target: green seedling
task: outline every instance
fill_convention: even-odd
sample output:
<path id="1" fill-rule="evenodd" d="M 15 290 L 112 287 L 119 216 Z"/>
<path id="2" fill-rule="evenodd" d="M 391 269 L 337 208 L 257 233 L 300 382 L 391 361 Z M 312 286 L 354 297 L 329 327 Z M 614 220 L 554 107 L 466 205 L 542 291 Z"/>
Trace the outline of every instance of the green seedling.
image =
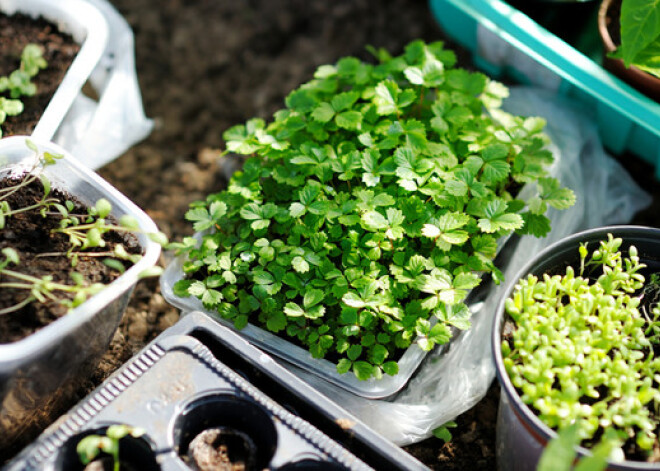
<path id="1" fill-rule="evenodd" d="M 0 289 L 10 289 L 25 290 L 28 294 L 21 302 L 0 310 L 0 315 L 8 314 L 19 310 L 34 301 L 42 303 L 51 301 L 71 309 L 81 304 L 90 297 L 104 289 L 105 285 L 96 282 L 90 285 L 85 285 L 81 275 L 77 273 L 71 274 L 74 284 L 70 285 L 53 281 L 53 276 L 36 277 L 8 268 L 9 265 L 20 265 L 20 256 L 13 248 L 3 248 L 2 253 L 4 260 L 0 262 L 0 274 L 6 281 L 0 282 Z M 73 293 L 73 299 L 63 298 L 57 293 Z"/>
<path id="2" fill-rule="evenodd" d="M 31 81 L 37 75 L 39 71 L 47 67 L 47 63 L 43 56 L 42 48 L 38 45 L 34 44 L 27 44 L 22 52 L 19 68 L 10 73 L 9 75 L 0 77 L 0 93 L 8 93 L 10 98 L 0 97 L 0 124 L 4 123 L 7 116 L 14 116 L 23 112 L 24 106 L 20 98 L 35 95 L 37 90 L 36 84 Z M 0 128 L 0 137 L 2 137 L 2 132 Z"/>
<path id="3" fill-rule="evenodd" d="M 441 44 L 415 41 L 397 58 L 382 50 L 372 50 L 379 63 L 369 64 L 350 57 L 319 68 L 312 80 L 291 93 L 270 124 L 257 118 L 224 132 L 227 151 L 251 156 L 231 180 L 227 190 L 192 204 L 186 215 L 194 230 L 202 233 L 199 245 L 188 239 L 173 246 L 187 258 L 183 267 L 186 277 L 174 286 L 176 295 L 198 297 L 205 306 L 241 328 L 249 322 L 288 337 L 307 347 L 315 358 L 331 357 L 340 373 L 352 371 L 360 380 L 398 372 L 397 358 L 414 342 L 427 351 L 450 340 L 453 330 L 470 327 L 470 313 L 464 301 L 468 292 L 489 272 L 498 283 L 503 276 L 493 263 L 500 238 L 514 232 L 544 236 L 551 227 L 545 213 L 549 206 L 563 210 L 574 203 L 574 194 L 545 173 L 552 159 L 542 119 L 517 117 L 504 113 L 499 106 L 509 90 L 483 75 L 455 68 L 456 57 Z M 516 198 L 517 190 L 526 183 L 536 184 L 537 193 L 526 203 Z"/>
<path id="4" fill-rule="evenodd" d="M 658 387 L 659 358 L 654 356 L 654 346 L 660 326 L 657 307 L 653 316 L 643 316 L 640 306 L 649 286 L 640 272 L 646 266 L 640 262 L 636 247 L 630 247 L 626 256 L 620 250 L 622 240 L 611 235 L 590 254 L 585 244 L 579 248 L 580 268 L 577 273 L 569 266 L 564 275 L 536 277 L 531 275 L 519 282 L 512 295 L 506 302 L 506 312 L 515 323 L 514 333 L 502 342 L 504 365 L 523 402 L 529 405 L 548 426 L 559 431 L 578 423 L 577 431 L 579 443 L 594 447 L 606 433 L 615 433 L 618 440 L 632 442 L 641 450 L 650 453 L 656 443 L 659 422 L 660 391 Z"/>
<path id="5" fill-rule="evenodd" d="M 432 430 L 432 432 L 435 437 L 441 440 L 445 443 L 452 441 L 453 436 L 450 430 L 457 427 L 457 423 L 454 421 L 450 421 Z"/>
<path id="6" fill-rule="evenodd" d="M 87 465 L 96 458 L 103 452 L 111 457 L 113 461 L 113 471 L 120 471 L 121 464 L 120 459 L 120 440 L 127 436 L 138 438 L 144 435 L 145 430 L 141 428 L 128 426 L 129 425 L 112 425 L 108 427 L 104 435 L 88 435 L 79 441 L 76 448 L 80 460 L 83 465 Z"/>
<path id="7" fill-rule="evenodd" d="M 62 216 L 59 228 L 51 230 L 55 233 L 61 233 L 68 236 L 70 248 L 67 252 L 67 256 L 71 257 L 74 267 L 80 256 L 108 256 L 113 258 L 106 260 L 106 264 L 123 272 L 123 264 L 118 260 L 127 260 L 133 264 L 138 262 L 142 256 L 138 254 L 129 254 L 121 244 L 117 244 L 112 252 L 84 252 L 93 248 L 102 248 L 106 246 L 104 235 L 110 232 L 129 233 L 143 233 L 136 219 L 129 215 L 122 216 L 117 224 L 112 223 L 107 219 L 112 209 L 111 203 L 102 197 L 93 206 L 88 208 L 88 214 L 82 217 L 70 213 L 74 206 L 69 200 L 63 205 L 58 204 L 53 205 Z M 155 233 L 145 233 L 150 239 L 164 246 L 168 243 L 167 238 L 162 232 Z"/>

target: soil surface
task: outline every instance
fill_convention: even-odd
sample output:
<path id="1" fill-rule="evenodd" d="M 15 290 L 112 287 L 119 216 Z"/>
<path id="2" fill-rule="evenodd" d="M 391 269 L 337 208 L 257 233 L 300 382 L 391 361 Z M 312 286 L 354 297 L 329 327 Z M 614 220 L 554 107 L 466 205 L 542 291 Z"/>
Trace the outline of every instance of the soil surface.
<path id="1" fill-rule="evenodd" d="M 267 118 L 283 106 L 284 97 L 294 88 L 311 78 L 315 68 L 348 55 L 368 59 L 365 46 L 383 47 L 396 54 L 412 39 L 443 40 L 458 52 L 459 66 L 473 68 L 469 55 L 448 40 L 433 20 L 426 0 L 291 0 L 284 2 L 265 0 L 111 0 L 133 28 L 136 42 L 136 62 L 146 113 L 155 120 L 155 128 L 150 137 L 101 170 L 100 174 L 144 209 L 173 240 L 190 235 L 193 229 L 182 219 L 189 203 L 222 188 L 237 163 L 220 157 L 223 131 L 252 117 Z M 500 389 L 494 384 L 488 394 L 475 408 L 457 418 L 450 444 L 434 438 L 405 448 L 432 469 L 463 470 L 495 470 L 495 426 Z M 160 293 L 157 280 L 140 281 L 107 355 L 79 399 L 158 334 L 178 320 L 178 311 L 166 303 Z M 646 189 L 658 187 L 650 167 L 632 156 L 624 162 L 636 166 Z M 658 212 L 655 205 L 637 221 L 657 226 Z M 171 256 L 165 253 L 161 263 L 166 264 Z"/>
<path id="2" fill-rule="evenodd" d="M 33 96 L 20 98 L 24 105 L 24 110 L 21 114 L 14 116 L 8 116 L 5 122 L 1 124 L 2 136 L 19 135 L 28 135 L 32 133 L 38 121 L 74 59 L 80 49 L 79 45 L 75 43 L 70 35 L 59 32 L 56 26 L 42 18 L 34 19 L 24 15 L 18 14 L 11 16 L 0 14 L 0 76 L 7 76 L 19 68 L 22 51 L 27 44 L 34 43 L 42 47 L 43 56 L 49 67 L 40 71 L 32 81 L 37 85 L 37 93 Z M 5 91 L 2 95 L 9 98 L 9 94 Z"/>
<path id="3" fill-rule="evenodd" d="M 193 468 L 198 471 L 242 471 L 256 469 L 255 461 L 256 449 L 251 439 L 244 433 L 224 428 L 211 428 L 201 432 L 192 440 L 188 448 L 187 463 L 192 464 Z"/>

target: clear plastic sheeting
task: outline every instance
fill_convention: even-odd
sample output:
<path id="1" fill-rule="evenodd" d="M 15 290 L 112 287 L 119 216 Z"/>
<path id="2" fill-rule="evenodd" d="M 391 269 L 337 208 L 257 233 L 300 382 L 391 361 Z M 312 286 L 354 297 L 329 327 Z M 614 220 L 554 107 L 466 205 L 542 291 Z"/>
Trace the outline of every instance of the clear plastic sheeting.
<path id="1" fill-rule="evenodd" d="M 97 101 L 81 93 L 78 95 L 54 137 L 54 142 L 69 150 L 73 155 L 88 167 L 96 169 L 117 158 L 133 145 L 148 136 L 154 124 L 145 115 L 135 67 L 133 32 L 127 22 L 107 0 L 85 0 L 100 10 L 109 25 L 108 45 L 101 59 L 89 78 L 89 83 L 99 97 Z"/>
<path id="2" fill-rule="evenodd" d="M 519 115 L 544 117 L 547 121 L 546 133 L 551 137 L 556 160 L 550 172 L 575 193 L 578 200 L 573 207 L 564 211 L 551 210 L 549 214 L 553 230 L 547 237 L 540 239 L 529 236 L 521 238 L 503 269 L 507 282 L 511 283 L 519 269 L 536 253 L 565 236 L 588 228 L 629 222 L 634 214 L 648 205 L 652 199 L 632 179 L 623 167 L 603 150 L 592 117 L 550 91 L 525 87 L 514 87 L 504 106 L 507 111 Z M 453 339 L 449 350 L 443 354 L 432 352 L 403 391 L 389 400 L 370 400 L 353 395 L 300 369 L 290 366 L 294 372 L 382 434 L 399 445 L 407 445 L 429 437 L 433 429 L 451 420 L 471 408 L 483 398 L 495 376 L 495 370 L 492 362 L 490 333 L 497 304 L 506 283 L 482 291 L 482 299 L 471 304 L 473 326 Z"/>

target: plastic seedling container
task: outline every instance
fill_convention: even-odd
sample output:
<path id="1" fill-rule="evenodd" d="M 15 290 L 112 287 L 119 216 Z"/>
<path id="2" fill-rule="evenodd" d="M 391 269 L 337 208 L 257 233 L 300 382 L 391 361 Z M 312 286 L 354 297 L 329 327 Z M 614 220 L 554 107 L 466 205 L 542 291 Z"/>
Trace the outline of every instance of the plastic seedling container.
<path id="1" fill-rule="evenodd" d="M 340 375 L 336 370 L 336 364 L 326 359 L 313 358 L 309 351 L 294 344 L 288 340 L 248 322 L 246 327 L 237 332 L 242 336 L 268 352 L 292 364 L 310 372 L 357 395 L 373 399 L 385 398 L 394 394 L 404 387 L 424 359 L 427 353 L 415 345 L 409 347 L 399 360 L 399 373 L 393 376 L 385 375 L 380 379 L 371 378 L 367 380 L 359 380 L 351 371 Z M 223 318 L 217 313 L 205 309 L 200 299 L 191 297 L 182 298 L 175 295 L 172 288 L 176 282 L 184 277 L 182 269 L 182 260 L 178 258 L 167 266 L 160 279 L 161 291 L 165 299 L 171 304 L 182 310 L 184 314 L 193 311 L 203 311 L 222 325 L 234 329 L 233 324 Z"/>
<path id="2" fill-rule="evenodd" d="M 60 31 L 71 35 L 76 42 L 80 44 L 81 48 L 52 98 L 43 113 L 32 134 L 35 139 L 44 140 L 51 140 L 65 117 L 75 99 L 81 92 L 82 88 L 103 55 L 107 45 L 109 33 L 108 25 L 103 15 L 95 6 L 83 0 L 0 0 L 0 11 L 8 15 L 19 13 L 36 18 L 42 17 L 56 25 Z"/>
<path id="3" fill-rule="evenodd" d="M 185 461 L 195 437 L 210 430 L 223 435 L 228 454 L 240 454 L 249 469 L 308 470 L 414 470 L 427 468 L 281 366 L 266 354 L 201 312 L 188 315 L 158 337 L 65 416 L 59 424 L 55 424 L 6 466 L 7 471 L 76 469 L 72 450 L 81 437 L 110 425 L 120 423 L 144 429 L 142 452 L 143 462 L 156 461 L 163 471 L 192 469 Z"/>
<path id="4" fill-rule="evenodd" d="M 39 423 L 41 428 L 50 421 L 58 405 L 69 398 L 84 377 L 96 364 L 107 348 L 118 325 L 140 273 L 156 264 L 160 253 L 160 246 L 143 234 L 135 234 L 143 251 L 143 257 L 107 287 L 67 314 L 31 335 L 18 341 L 0 345 L 0 450 L 10 445 L 18 435 Z M 156 225 L 144 212 L 112 186 L 57 145 L 22 136 L 0 139 L 0 175 L 21 174 L 34 162 L 34 152 L 25 145 L 28 138 L 41 150 L 65 155 L 58 163 L 46 167 L 44 172 L 53 187 L 67 191 L 87 205 L 92 205 L 100 198 L 106 198 L 112 205 L 112 215 L 118 218 L 129 213 L 137 220 L 142 231 L 157 232 Z"/>
<path id="5" fill-rule="evenodd" d="M 660 104 L 647 97 L 607 71 L 599 64 L 535 22 L 526 15 L 502 0 L 430 0 L 430 6 L 437 21 L 447 34 L 474 54 L 475 64 L 489 74 L 495 76 L 507 74 L 520 81 L 555 89 L 562 94 L 580 101 L 594 111 L 601 139 L 606 147 L 616 154 L 629 150 L 655 167 L 656 178 L 660 178 Z"/>
<path id="6" fill-rule="evenodd" d="M 428 352 L 424 351 L 415 344 L 408 347 L 398 361 L 399 371 L 395 376 L 385 375 L 380 379 L 372 378 L 365 380 L 359 380 L 352 371 L 344 374 L 337 373 L 336 364 L 326 359 L 314 358 L 309 351 L 284 338 L 249 323 L 237 333 L 268 352 L 290 363 L 348 391 L 359 396 L 371 399 L 383 399 L 394 395 L 404 387 L 425 359 Z M 182 310 L 183 314 L 193 311 L 202 311 L 223 325 L 235 330 L 233 323 L 224 319 L 216 312 L 206 309 L 200 300 L 193 297 L 183 298 L 174 294 L 174 284 L 185 277 L 182 267 L 183 259 L 179 256 L 167 266 L 160 278 L 161 293 L 169 303 Z M 498 242 L 498 253 L 500 253 L 511 237 L 506 236 Z M 525 187 L 521 193 L 523 200 L 532 187 Z M 470 305 L 473 295 L 478 289 L 469 294 L 466 303 Z M 446 350 L 450 343 L 438 347 Z M 200 235 L 196 233 L 195 238 L 200 239 Z M 454 335 L 458 334 L 454 328 Z"/>

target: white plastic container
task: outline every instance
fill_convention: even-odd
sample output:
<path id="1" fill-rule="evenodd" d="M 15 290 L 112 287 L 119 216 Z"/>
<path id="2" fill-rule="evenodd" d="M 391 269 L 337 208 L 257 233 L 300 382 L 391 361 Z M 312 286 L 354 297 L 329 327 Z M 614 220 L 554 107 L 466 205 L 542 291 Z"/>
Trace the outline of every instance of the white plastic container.
<path id="1" fill-rule="evenodd" d="M 105 289 L 57 320 L 33 334 L 16 342 L 0 345 L 0 450 L 10 445 L 16 436 L 36 422 L 46 425 L 53 419 L 54 408 L 72 394 L 80 380 L 91 371 L 106 350 L 118 325 L 140 273 L 156 264 L 160 253 L 160 246 L 143 234 L 135 234 L 143 250 L 143 257 Z M 31 137 L 15 136 L 0 139 L 0 175 L 21 173 L 34 162 L 34 154 L 26 145 L 26 139 L 33 141 L 41 151 L 63 154 L 64 158 L 43 170 L 53 187 L 68 191 L 84 204 L 92 205 L 100 198 L 106 198 L 112 205 L 112 215 L 117 218 L 129 213 L 137 220 L 142 231 L 157 232 L 157 226 L 144 212 L 107 182 L 57 145 Z"/>
<path id="2" fill-rule="evenodd" d="M 19 13 L 35 18 L 42 17 L 57 26 L 60 31 L 71 35 L 75 42 L 81 45 L 80 49 L 58 88 L 43 113 L 32 135 L 34 139 L 43 140 L 52 140 L 75 99 L 81 92 L 83 86 L 102 57 L 108 43 L 109 31 L 108 25 L 102 13 L 93 5 L 83 0 L 0 0 L 0 11 L 8 15 Z"/>

